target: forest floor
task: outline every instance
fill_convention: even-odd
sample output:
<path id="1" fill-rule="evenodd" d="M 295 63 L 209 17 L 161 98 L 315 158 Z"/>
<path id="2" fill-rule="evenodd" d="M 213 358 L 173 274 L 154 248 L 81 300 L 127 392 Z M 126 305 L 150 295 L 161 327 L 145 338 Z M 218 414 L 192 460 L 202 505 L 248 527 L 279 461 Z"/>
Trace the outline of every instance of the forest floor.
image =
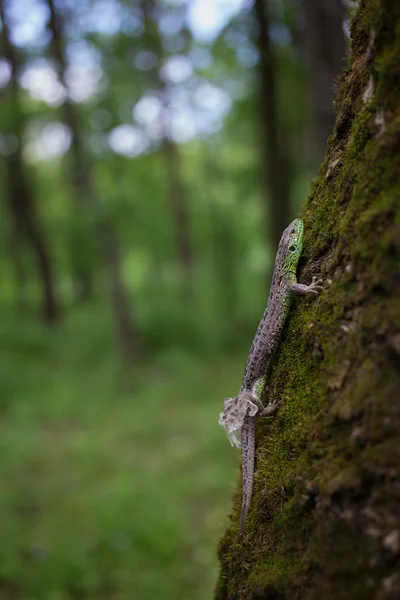
<path id="1" fill-rule="evenodd" d="M 232 386 L 240 383 L 244 357 L 232 358 L 221 357 L 212 364 L 190 357 L 182 350 L 171 351 L 134 369 L 128 376 L 122 373 L 116 357 L 102 332 L 100 316 L 86 314 L 72 319 L 57 332 L 47 333 L 37 325 L 5 319 L 0 325 L 1 362 L 0 385 L 0 595 L 1 599 L 60 600 L 75 598 L 126 600 L 185 599 L 199 600 L 211 597 L 217 573 L 216 542 L 226 527 L 232 492 L 237 476 L 238 457 L 217 422 L 224 397 L 235 392 Z"/>

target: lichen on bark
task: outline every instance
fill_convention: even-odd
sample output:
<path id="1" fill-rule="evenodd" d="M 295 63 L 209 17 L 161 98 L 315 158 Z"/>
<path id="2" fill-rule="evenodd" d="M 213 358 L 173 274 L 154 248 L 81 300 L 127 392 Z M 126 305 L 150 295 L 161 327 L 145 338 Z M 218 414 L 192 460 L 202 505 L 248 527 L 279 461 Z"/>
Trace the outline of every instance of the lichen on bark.
<path id="1" fill-rule="evenodd" d="M 301 215 L 306 229 L 300 281 L 309 282 L 314 275 L 323 279 L 324 290 L 318 299 L 297 299 L 283 335 L 269 384 L 268 397 L 283 400 L 278 415 L 271 422 L 259 421 L 257 428 L 257 462 L 254 494 L 243 543 L 236 543 L 240 498 L 239 481 L 234 500 L 232 523 L 219 543 L 220 573 L 215 596 L 217 600 L 281 599 L 334 600 L 392 599 L 400 597 L 399 557 L 400 553 L 400 439 L 400 7 L 397 0 L 363 0 L 351 20 L 351 58 L 341 80 L 336 106 L 336 126 L 327 146 L 326 156 Z"/>

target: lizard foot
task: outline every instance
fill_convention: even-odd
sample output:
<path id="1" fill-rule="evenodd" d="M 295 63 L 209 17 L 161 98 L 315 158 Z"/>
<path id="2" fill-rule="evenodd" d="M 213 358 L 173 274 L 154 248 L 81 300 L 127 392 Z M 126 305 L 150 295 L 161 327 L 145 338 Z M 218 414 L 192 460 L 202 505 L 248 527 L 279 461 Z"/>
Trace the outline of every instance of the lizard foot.
<path id="1" fill-rule="evenodd" d="M 263 409 L 259 414 L 262 417 L 271 417 L 275 414 L 279 407 L 281 403 L 281 401 L 274 401 L 272 402 L 271 402 L 266 406 Z"/>
<path id="2" fill-rule="evenodd" d="M 314 276 L 310 285 L 303 284 L 297 283 L 292 283 L 288 289 L 292 292 L 299 295 L 303 295 L 309 293 L 319 294 L 323 290 L 323 286 L 320 285 L 321 281 L 322 280 L 316 279 Z"/>
<path id="3" fill-rule="evenodd" d="M 307 287 L 309 288 L 308 291 L 311 292 L 315 293 L 317 294 L 323 290 L 323 286 L 321 285 L 322 281 L 323 280 L 318 278 L 314 276 L 312 278 L 311 284 Z"/>

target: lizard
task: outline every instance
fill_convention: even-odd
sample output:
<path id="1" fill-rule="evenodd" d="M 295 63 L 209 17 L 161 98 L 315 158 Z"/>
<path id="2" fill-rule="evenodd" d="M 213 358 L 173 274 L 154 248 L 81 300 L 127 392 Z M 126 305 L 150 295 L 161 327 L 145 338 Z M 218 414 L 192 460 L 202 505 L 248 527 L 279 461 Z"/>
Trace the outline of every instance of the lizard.
<path id="1" fill-rule="evenodd" d="M 284 231 L 277 249 L 271 286 L 268 301 L 250 349 L 239 394 L 233 398 L 226 398 L 224 402 L 224 411 L 220 414 L 219 423 L 225 428 L 231 444 L 241 448 L 242 462 L 242 500 L 238 539 L 242 536 L 247 515 L 250 507 L 253 489 L 255 457 L 255 424 L 257 416 L 273 416 L 281 402 L 273 401 L 264 408 L 261 398 L 267 379 L 267 375 L 271 360 L 279 342 L 280 336 L 289 312 L 293 297 L 297 294 L 301 295 L 311 293 L 317 294 L 323 289 L 314 278 L 309 286 L 297 282 L 296 271 L 302 248 L 304 225 L 302 219 L 295 219 Z"/>

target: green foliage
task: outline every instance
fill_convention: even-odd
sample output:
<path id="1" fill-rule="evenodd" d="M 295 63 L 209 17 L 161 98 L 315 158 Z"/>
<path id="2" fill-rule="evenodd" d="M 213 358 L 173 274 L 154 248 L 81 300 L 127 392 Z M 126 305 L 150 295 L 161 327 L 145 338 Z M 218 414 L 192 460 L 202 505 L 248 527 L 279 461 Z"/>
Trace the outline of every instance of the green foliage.
<path id="1" fill-rule="evenodd" d="M 210 598 L 216 566 L 215 539 L 221 529 L 228 506 L 233 467 L 236 459 L 220 428 L 216 427 L 216 413 L 226 390 L 236 378 L 242 361 L 217 360 L 213 366 L 172 350 L 129 374 L 122 373 L 116 355 L 111 352 L 111 333 L 100 310 L 74 314 L 62 330 L 49 334 L 28 321 L 20 328 L 2 323 L 1 339 L 8 353 L 8 394 L 13 394 L 6 411 L 3 405 L 0 477 L 1 539 L 6 540 L 0 552 L 0 594 L 2 598 L 20 597 L 36 599 L 71 598 L 141 598 L 150 600 L 161 595 L 166 598 Z M 6 398 L 3 376 L 1 397 Z"/>

